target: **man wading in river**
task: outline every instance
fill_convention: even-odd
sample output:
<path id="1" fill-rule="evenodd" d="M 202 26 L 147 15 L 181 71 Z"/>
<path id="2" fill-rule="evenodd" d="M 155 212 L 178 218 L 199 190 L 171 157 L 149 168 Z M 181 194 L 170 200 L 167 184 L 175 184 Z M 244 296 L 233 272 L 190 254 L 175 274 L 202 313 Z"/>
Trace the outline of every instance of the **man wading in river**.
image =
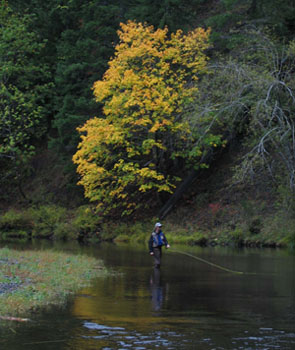
<path id="1" fill-rule="evenodd" d="M 154 230 L 150 238 L 149 243 L 149 248 L 150 256 L 151 254 L 154 258 L 155 267 L 159 269 L 161 264 L 162 246 L 165 245 L 166 249 L 170 247 L 166 238 L 164 234 L 161 229 L 162 225 L 160 223 L 156 223 Z"/>

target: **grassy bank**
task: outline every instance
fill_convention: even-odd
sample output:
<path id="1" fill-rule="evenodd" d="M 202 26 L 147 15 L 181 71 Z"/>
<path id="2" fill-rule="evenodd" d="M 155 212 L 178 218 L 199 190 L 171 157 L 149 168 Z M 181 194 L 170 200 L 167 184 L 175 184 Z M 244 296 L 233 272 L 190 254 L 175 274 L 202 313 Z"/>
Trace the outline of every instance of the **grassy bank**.
<path id="1" fill-rule="evenodd" d="M 242 218 L 233 225 L 230 216 L 227 216 L 229 220 L 224 219 L 216 224 L 209 213 L 207 225 L 186 215 L 180 213 L 162 221 L 163 226 L 163 230 L 170 244 L 193 245 L 207 246 L 210 245 L 260 247 L 286 247 L 295 248 L 295 221 L 279 212 L 277 215 L 262 217 L 263 216 L 247 219 Z M 115 242 L 136 243 L 147 243 L 154 225 L 157 220 L 155 219 L 150 221 L 133 223 L 110 223 L 103 226 L 101 237 L 107 240 L 111 240 Z"/>
<path id="2" fill-rule="evenodd" d="M 274 210 L 262 201 L 244 200 L 230 204 L 223 205 L 222 202 L 196 203 L 192 205 L 191 202 L 178 208 L 162 222 L 164 226 L 164 231 L 171 244 L 200 245 L 223 245 L 256 246 L 284 246 L 295 247 L 295 217 L 292 213 L 281 210 Z M 93 211 L 90 206 L 82 206 L 75 209 L 68 209 L 54 205 L 45 205 L 21 210 L 12 209 L 0 214 L 0 239 L 4 241 L 18 239 L 44 238 L 58 240 L 80 240 L 95 243 L 105 241 L 132 243 L 140 243 L 147 242 L 157 218 L 137 221 L 131 218 L 125 222 L 117 220 L 106 222 Z"/>
<path id="3" fill-rule="evenodd" d="M 91 237 L 95 235 L 101 224 L 102 220 L 89 206 L 81 206 L 74 209 L 70 209 L 53 204 L 45 204 L 47 205 L 34 206 L 18 209 L 12 208 L 6 211 L 0 212 L 0 240 L 4 241 L 17 238 L 24 240 L 34 238 L 41 238 L 61 240 L 68 240 L 83 239 Z"/>
<path id="4" fill-rule="evenodd" d="M 51 251 L 17 251 L 4 248 L 0 250 L 0 316 L 27 316 L 31 312 L 41 308 L 64 303 L 68 295 L 73 293 L 88 284 L 92 278 L 104 275 L 106 271 L 101 262 L 93 258 L 77 255 L 73 255 Z"/>

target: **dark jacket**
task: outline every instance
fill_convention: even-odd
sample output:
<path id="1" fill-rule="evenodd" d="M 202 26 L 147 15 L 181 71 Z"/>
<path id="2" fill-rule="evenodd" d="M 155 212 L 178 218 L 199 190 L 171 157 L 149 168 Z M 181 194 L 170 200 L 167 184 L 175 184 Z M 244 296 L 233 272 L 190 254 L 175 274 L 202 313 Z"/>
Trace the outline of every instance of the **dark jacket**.
<path id="1" fill-rule="evenodd" d="M 153 252 L 153 249 L 156 248 L 162 247 L 164 244 L 167 248 L 168 242 L 163 232 L 161 230 L 159 233 L 153 232 L 149 240 L 149 252 Z"/>

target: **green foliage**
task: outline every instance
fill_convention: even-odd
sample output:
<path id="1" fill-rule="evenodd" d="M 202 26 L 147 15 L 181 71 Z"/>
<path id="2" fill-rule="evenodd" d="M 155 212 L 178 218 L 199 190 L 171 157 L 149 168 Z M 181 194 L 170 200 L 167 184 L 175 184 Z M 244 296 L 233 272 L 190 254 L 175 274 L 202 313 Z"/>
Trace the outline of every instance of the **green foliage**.
<path id="1" fill-rule="evenodd" d="M 253 216 L 255 216 L 258 210 L 257 205 L 258 205 L 257 202 L 246 199 L 244 199 L 240 201 L 241 211 L 242 216 L 244 220 L 249 221 L 251 220 Z"/>
<path id="2" fill-rule="evenodd" d="M 245 232 L 243 228 L 241 227 L 237 227 L 237 228 L 229 233 L 230 240 L 232 240 L 235 245 L 242 245 L 245 238 Z"/>
<path id="3" fill-rule="evenodd" d="M 56 147 L 62 152 L 66 151 L 67 154 L 72 154 L 78 142 L 79 138 L 76 128 L 82 124 L 92 115 L 97 111 L 98 106 L 92 96 L 91 88 L 94 82 L 101 77 L 107 66 L 107 62 L 109 58 L 113 53 L 113 48 L 111 43 L 116 39 L 116 32 L 118 25 L 118 20 L 120 9 L 116 2 L 112 5 L 107 5 L 102 1 L 91 1 L 86 2 L 79 0 L 69 2 L 67 11 L 62 12 L 62 16 L 71 23 L 63 29 L 60 38 L 56 45 L 57 53 L 57 65 L 55 75 L 56 90 L 55 103 L 56 113 L 54 119 L 53 126 L 57 129 L 58 137 L 51 140 L 51 147 Z"/>
<path id="4" fill-rule="evenodd" d="M 71 223 L 69 222 L 58 222 L 55 227 L 54 232 L 53 230 L 54 239 L 59 240 L 70 240 L 77 239 L 77 235 L 75 229 Z"/>
<path id="5" fill-rule="evenodd" d="M 245 157 L 238 164 L 233 182 L 258 181 L 260 187 L 272 191 L 275 187 L 278 194 L 276 209 L 284 208 L 290 216 L 294 215 L 294 168 L 292 131 L 294 127 L 294 70 L 295 42 L 287 41 L 295 36 L 295 2 L 279 0 L 222 0 L 214 3 L 203 0 L 185 1 L 175 0 L 156 1 L 138 0 L 85 1 L 79 0 L 55 0 L 48 2 L 41 0 L 2 0 L 0 8 L 0 150 L 1 200 L 15 200 L 7 190 L 7 184 L 18 182 L 18 186 L 13 186 L 15 192 L 21 185 L 20 180 L 33 172 L 29 161 L 40 147 L 45 147 L 47 137 L 51 138 L 51 145 L 62 159 L 61 164 L 74 176 L 66 178 L 73 184 L 76 180 L 74 169 L 67 163 L 76 148 L 79 136 L 75 129 L 96 113 L 101 115 L 101 106 L 93 99 L 91 89 L 94 82 L 102 78 L 117 42 L 116 33 L 120 22 L 125 22 L 129 19 L 153 24 L 156 28 L 164 28 L 166 24 L 173 33 L 179 28 L 187 29 L 204 24 L 211 26 L 213 30 L 211 37 L 214 46 L 210 53 L 211 61 L 210 74 L 201 78 L 198 82 L 199 91 L 193 103 L 189 102 L 185 107 L 185 118 L 191 133 L 187 139 L 177 144 L 178 151 L 163 157 L 164 150 L 159 148 L 156 157 L 160 161 L 154 166 L 162 169 L 164 176 L 184 175 L 184 161 L 190 167 L 202 168 L 208 165 L 194 161 L 211 154 L 218 160 L 220 152 L 233 138 Z M 67 213 L 65 220 L 58 220 L 44 231 L 44 236 L 52 234 L 56 237 L 90 236 L 100 228 L 100 218 L 79 210 L 75 213 Z M 130 168 L 121 163 L 118 168 L 118 176 L 108 188 L 112 191 L 118 178 L 127 185 L 128 191 L 133 192 L 134 177 L 129 172 L 137 161 L 145 164 L 149 161 L 147 153 L 130 156 L 134 149 L 123 159 L 134 160 Z M 245 235 L 259 236 L 266 228 L 262 220 L 253 213 L 247 216 L 244 211 Z M 156 181 L 140 184 L 147 194 L 142 196 L 147 206 L 152 206 L 160 195 L 149 196 L 149 191 Z M 17 226 L 17 220 L 7 228 L 6 234 L 30 232 L 31 228 Z M 145 152 L 155 147 L 154 140 L 143 144 Z M 35 203 L 45 203 L 44 195 L 35 195 Z M 111 140 L 110 151 L 110 165 L 114 158 L 115 151 Z M 124 110 L 120 119 L 127 120 L 130 115 Z M 167 144 L 175 142 L 176 137 L 170 137 Z M 120 197 L 113 206 L 120 207 Z M 126 239 L 126 235 L 121 231 L 122 239 Z M 144 202 L 137 198 L 133 203 Z M 42 226 L 38 218 L 35 223 Z M 158 130 L 161 134 L 165 126 Z M 45 188 L 48 193 L 46 180 Z"/>
<path id="6" fill-rule="evenodd" d="M 286 245 L 293 249 L 294 245 L 295 220 L 294 217 L 284 210 L 279 210 L 274 214 L 266 218 L 265 223 L 263 227 L 262 234 L 265 238 L 264 239 L 265 242 L 270 243 L 276 242 L 280 244 Z"/>
<path id="7" fill-rule="evenodd" d="M 36 105 L 34 110 L 33 102 L 28 94 L 22 93 L 17 87 L 13 86 L 6 87 L 4 84 L 1 84 L 0 91 L 1 126 L 0 133 L 1 137 L 0 152 L 0 156 L 13 160 L 18 165 L 27 162 L 30 157 L 34 154 L 35 148 L 31 143 L 33 137 L 38 136 L 38 131 L 42 133 L 38 126 L 40 122 L 41 114 L 40 116 L 41 108 Z"/>
<path id="8" fill-rule="evenodd" d="M 27 211 L 21 212 L 23 211 L 18 211 L 14 209 L 9 209 L 4 215 L 0 216 L 0 239 L 6 239 L 12 237 L 25 238 L 29 237 L 33 227 L 33 222 L 29 212 Z"/>
<path id="9" fill-rule="evenodd" d="M 32 226 L 32 219 L 28 212 L 24 212 L 18 211 L 14 209 L 9 209 L 5 214 L 0 217 L 0 229 L 2 230 L 21 229 L 26 228 L 30 229 Z"/>
<path id="10" fill-rule="evenodd" d="M 254 2 L 256 6 L 252 6 L 252 12 L 251 14 L 255 19 L 262 18 L 265 20 L 265 25 L 269 26 L 278 36 L 290 38 L 294 37 L 295 30 L 294 26 L 295 14 L 295 4 L 293 1 L 275 0 L 262 0 L 258 1 L 252 0 L 252 5 Z"/>
<path id="11" fill-rule="evenodd" d="M 54 205 L 44 205 L 37 208 L 29 210 L 31 214 L 34 224 L 32 232 L 32 237 L 48 238 L 53 237 L 57 231 L 60 238 L 63 234 L 61 230 L 69 228 L 66 225 L 65 227 L 67 210 L 64 208 Z"/>
<path id="12" fill-rule="evenodd" d="M 69 1 L 65 4 L 62 0 L 54 0 L 50 2 L 39 0 L 9 0 L 9 4 L 22 15 L 26 13 L 32 15 L 30 27 L 47 41 L 43 49 L 43 58 L 50 68 L 55 84 L 55 89 L 49 101 L 55 100 L 50 105 L 50 112 L 53 117 L 52 126 L 58 131 L 51 134 L 50 146 L 61 154 L 64 162 L 70 158 L 77 146 L 79 137 L 76 128 L 82 124 L 97 111 L 98 105 L 92 97 L 91 88 L 94 82 L 101 78 L 107 67 L 107 63 L 114 52 L 114 47 L 113 43 L 117 41 L 116 31 L 119 27 L 119 23 L 131 19 L 149 23 L 162 28 L 167 25 L 172 32 L 180 28 L 191 28 L 189 19 L 193 22 L 204 4 L 205 0 L 184 1 L 174 0 L 161 2 L 157 1 L 137 0 L 131 2 L 126 0 L 122 1 L 114 0 L 106 2 L 102 0 L 92 1 L 75 0 Z"/>
<path id="13" fill-rule="evenodd" d="M 50 141 L 50 147 L 56 148 L 61 152 L 72 155 L 78 143 L 78 135 L 75 131 L 77 127 L 84 123 L 88 118 L 96 113 L 98 105 L 92 97 L 91 88 L 94 82 L 101 78 L 107 67 L 107 62 L 114 52 L 113 42 L 117 41 L 116 31 L 119 27 L 119 22 L 131 19 L 149 23 L 162 28 L 166 25 L 173 31 L 188 25 L 188 17 L 193 19 L 196 12 L 203 0 L 185 1 L 165 1 L 165 2 L 138 0 L 131 3 L 127 1 L 120 2 L 114 0 L 107 4 L 103 1 L 87 1 L 76 0 L 69 2 L 66 6 L 56 5 L 55 11 L 65 24 L 61 29 L 59 39 L 56 44 L 57 64 L 55 74 L 56 93 L 55 100 L 55 113 L 53 125 L 57 130 L 58 136 Z M 53 9 L 48 9 L 49 14 L 53 14 Z M 52 26 L 58 21 L 52 21 Z"/>
<path id="14" fill-rule="evenodd" d="M 142 22 L 146 22 L 153 25 L 158 28 L 168 27 L 170 31 L 175 31 L 180 28 L 189 29 L 195 25 L 198 14 L 202 11 L 202 7 L 206 2 L 206 0 L 166 0 L 162 1 L 152 0 L 136 0 L 131 3 L 126 1 L 127 8 L 125 16 L 126 19 L 136 20 Z"/>
<path id="15" fill-rule="evenodd" d="M 262 219 L 260 217 L 256 216 L 251 221 L 249 225 L 249 232 L 254 235 L 260 233 L 263 227 Z"/>
<path id="16" fill-rule="evenodd" d="M 295 250 L 295 235 L 294 231 L 290 233 L 289 233 L 285 239 L 286 240 L 284 240 L 290 249 Z"/>
<path id="17" fill-rule="evenodd" d="M 0 7 L 0 85 L 0 160 L 1 168 L 9 173 L 11 182 L 16 179 L 19 180 L 22 176 L 24 172 L 24 167 L 35 151 L 34 143 L 43 136 L 46 130 L 47 123 L 46 119 L 47 115 L 47 111 L 44 105 L 51 91 L 50 77 L 50 73 L 47 66 L 39 61 L 40 54 L 44 46 L 44 41 L 35 33 L 29 30 L 30 16 L 19 16 L 12 11 L 5 1 L 1 0 Z M 1 172 L 1 182 L 6 179 L 6 174 Z"/>
<path id="18" fill-rule="evenodd" d="M 41 205 L 41 206 L 20 211 L 11 209 L 4 213 L 0 218 L 0 237 L 4 240 L 11 237 L 26 238 L 34 237 L 43 238 L 50 238 L 58 240 L 88 239 L 96 235 L 96 234 L 100 228 L 101 219 L 89 206 L 82 206 L 73 211 L 67 209 L 56 205 Z"/>
<path id="19" fill-rule="evenodd" d="M 137 244 L 138 243 L 143 243 L 147 244 L 149 238 L 152 230 L 153 225 L 150 221 L 146 222 L 144 221 L 140 221 L 133 223 L 127 223 L 118 221 L 115 223 L 108 223 L 102 224 L 101 235 L 102 240 L 108 240 L 116 242 L 129 242 Z"/>
<path id="20" fill-rule="evenodd" d="M 86 239 L 92 236 L 97 232 L 98 232 L 102 221 L 101 217 L 96 213 L 93 211 L 91 207 L 85 205 L 80 207 L 75 210 L 73 220 L 72 218 L 71 225 L 72 229 L 74 230 L 80 239 Z"/>
<path id="21" fill-rule="evenodd" d="M 282 38 L 293 39 L 295 31 L 294 25 L 295 15 L 295 3 L 282 0 L 224 0 L 215 5 L 215 11 L 207 16 L 204 21 L 206 25 L 212 27 L 212 34 L 211 39 L 218 50 L 225 51 L 231 50 L 237 47 L 241 47 L 247 43 L 247 32 L 249 32 L 251 27 L 256 27 L 262 29 L 268 28 L 273 34 Z"/>
<path id="22" fill-rule="evenodd" d="M 209 17 L 211 18 L 207 20 L 207 25 L 208 25 L 216 29 L 216 30 L 220 30 L 226 25 L 231 18 L 232 20 L 233 15 L 228 13 L 223 13 L 215 16 Z"/>
<path id="23" fill-rule="evenodd" d="M 294 189 L 293 189 L 288 186 L 286 186 L 284 177 L 282 177 L 278 176 L 278 185 L 276 189 L 277 195 L 277 196 L 275 204 L 276 209 L 280 210 L 284 210 L 291 218 L 295 218 L 295 206 Z"/>
<path id="24" fill-rule="evenodd" d="M 167 233 L 166 236 L 169 243 L 170 244 L 175 244 L 188 245 L 192 246 L 197 245 L 203 246 L 207 245 L 208 241 L 208 236 L 207 238 L 205 234 L 198 232 L 193 232 L 193 233 L 187 230 L 178 230 L 176 231 L 171 233 Z"/>
<path id="25" fill-rule="evenodd" d="M 128 243 L 132 240 L 131 239 L 130 235 L 126 234 L 122 234 L 124 233 L 120 234 L 114 238 L 114 242 L 117 243 Z"/>

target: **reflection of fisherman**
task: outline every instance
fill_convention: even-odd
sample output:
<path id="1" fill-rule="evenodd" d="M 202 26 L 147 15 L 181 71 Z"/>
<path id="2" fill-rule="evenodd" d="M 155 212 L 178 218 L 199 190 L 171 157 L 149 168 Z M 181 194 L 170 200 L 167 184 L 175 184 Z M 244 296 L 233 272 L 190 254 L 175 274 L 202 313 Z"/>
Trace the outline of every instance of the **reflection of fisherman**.
<path id="1" fill-rule="evenodd" d="M 152 275 L 150 280 L 152 296 L 152 307 L 154 311 L 158 311 L 161 309 L 163 301 L 163 288 L 161 285 L 161 280 L 160 269 L 156 268 L 155 268 Z"/>
<path id="2" fill-rule="evenodd" d="M 166 248 L 170 247 L 166 238 L 164 234 L 161 229 L 162 225 L 160 223 L 156 223 L 154 230 L 154 231 L 151 236 L 149 242 L 149 249 L 150 255 L 154 256 L 155 267 L 159 268 L 161 263 L 162 247 L 164 244 Z"/>

